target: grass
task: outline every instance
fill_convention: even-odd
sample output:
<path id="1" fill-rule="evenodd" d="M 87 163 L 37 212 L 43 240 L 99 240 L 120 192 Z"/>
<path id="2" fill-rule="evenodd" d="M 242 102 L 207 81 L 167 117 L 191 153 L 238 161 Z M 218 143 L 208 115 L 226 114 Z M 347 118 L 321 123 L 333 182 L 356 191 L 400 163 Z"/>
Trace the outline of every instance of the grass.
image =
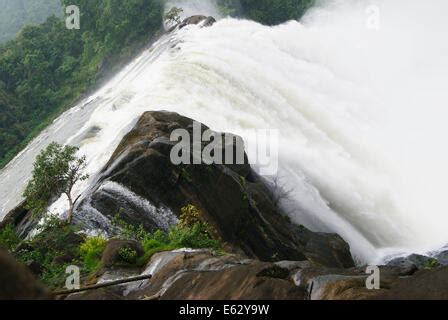
<path id="1" fill-rule="evenodd" d="M 0 230 L 0 245 L 10 251 L 14 250 L 20 242 L 20 239 L 17 235 L 14 226 L 11 224 L 9 224 Z"/>

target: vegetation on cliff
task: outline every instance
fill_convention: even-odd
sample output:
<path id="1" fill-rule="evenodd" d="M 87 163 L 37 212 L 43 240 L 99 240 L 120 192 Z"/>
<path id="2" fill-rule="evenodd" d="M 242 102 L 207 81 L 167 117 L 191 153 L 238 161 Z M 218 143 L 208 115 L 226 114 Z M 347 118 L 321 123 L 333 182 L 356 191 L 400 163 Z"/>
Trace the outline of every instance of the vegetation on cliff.
<path id="1" fill-rule="evenodd" d="M 306 11 L 309 8 L 314 4 L 315 0 L 218 0 L 219 5 L 220 5 L 225 13 L 234 16 L 240 16 L 268 25 L 276 25 L 292 19 L 299 19 Z"/>
<path id="2" fill-rule="evenodd" d="M 83 234 L 78 226 L 72 225 L 51 216 L 46 217 L 43 224 L 38 229 L 38 234 L 30 240 L 22 241 L 17 235 L 14 226 L 10 224 L 0 229 L 0 246 L 13 253 L 17 260 L 28 266 L 43 283 L 52 288 L 62 288 L 65 282 L 66 276 L 65 270 L 70 264 L 79 266 L 84 276 L 91 275 L 103 267 L 105 250 L 108 244 L 112 241 L 133 241 L 144 250 L 140 253 L 132 247 L 126 246 L 119 247 L 116 261 L 113 261 L 114 265 L 125 267 L 135 267 L 139 268 L 145 266 L 154 254 L 161 252 L 184 248 L 202 249 L 207 248 L 218 252 L 222 249 L 220 242 L 211 236 L 210 227 L 202 220 L 200 212 L 192 204 L 183 208 L 179 223 L 168 232 L 158 230 L 152 233 L 146 232 L 142 226 L 134 226 L 123 221 L 117 216 L 113 222 L 117 233 L 112 240 L 108 240 L 103 236 L 88 237 Z"/>
<path id="3" fill-rule="evenodd" d="M 106 70 L 110 70 L 120 61 L 124 61 L 130 57 L 158 31 L 162 23 L 162 15 L 163 5 L 161 1 L 121 0 L 63 0 L 63 5 L 78 5 L 81 9 L 82 26 L 80 30 L 68 30 L 65 26 L 65 20 L 52 16 L 42 25 L 25 27 L 16 39 L 0 47 L 0 168 L 4 165 L 38 132 L 42 129 L 58 114 L 69 106 L 84 92 L 90 88 L 104 75 Z"/>

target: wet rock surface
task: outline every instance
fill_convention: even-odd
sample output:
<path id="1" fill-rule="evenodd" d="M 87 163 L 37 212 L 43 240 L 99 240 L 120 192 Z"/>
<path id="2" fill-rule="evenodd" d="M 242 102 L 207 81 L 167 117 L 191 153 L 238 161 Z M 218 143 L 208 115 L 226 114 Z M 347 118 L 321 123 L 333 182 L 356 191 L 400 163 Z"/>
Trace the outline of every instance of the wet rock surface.
<path id="1" fill-rule="evenodd" d="M 177 144 L 169 140 L 174 129 L 185 129 L 193 136 L 193 120 L 175 113 L 165 112 L 145 112 L 136 125 L 123 139 L 107 164 L 91 193 L 78 207 L 76 217 L 86 217 L 93 210 L 109 218 L 118 213 L 122 219 L 132 224 L 143 224 L 147 231 L 159 229 L 167 230 L 176 223 L 182 207 L 192 204 L 199 209 L 222 241 L 229 244 L 229 248 L 234 252 L 242 252 L 251 258 L 257 258 L 264 261 L 289 260 L 311 260 L 326 266 L 339 267 L 350 267 L 354 265 L 348 244 L 337 235 L 312 232 L 303 227 L 294 225 L 275 205 L 270 192 L 265 183 L 251 168 L 245 155 L 245 163 L 237 165 L 214 164 L 210 165 L 174 165 L 170 158 L 171 149 Z M 103 190 L 112 185 L 120 192 L 121 196 L 114 195 Z M 235 136 L 233 148 L 237 147 L 236 142 L 239 138 Z M 225 155 L 225 144 L 219 150 Z M 207 130 L 208 126 L 202 125 L 202 130 Z"/>
<path id="2" fill-rule="evenodd" d="M 144 253 L 141 244 L 135 241 L 111 239 L 102 255 L 101 269 L 85 279 L 84 285 L 101 284 L 142 275 L 152 275 L 151 279 L 132 282 L 70 295 L 64 298 L 71 300 L 151 300 L 190 299 L 194 300 L 283 299 L 303 300 L 448 299 L 448 283 L 447 250 L 442 250 L 429 256 L 414 255 L 389 261 L 387 265 L 380 267 L 380 289 L 369 290 L 366 284 L 369 276 L 365 267 L 355 267 L 348 245 L 339 235 L 313 232 L 303 227 L 292 224 L 276 205 L 267 183 L 254 172 L 244 156 L 244 163 L 237 165 L 174 165 L 169 156 L 176 143 L 169 140 L 174 129 L 184 129 L 193 136 L 193 120 L 175 113 L 163 112 L 146 112 L 121 142 L 110 159 L 77 207 L 75 222 L 81 226 L 98 229 L 110 234 L 114 233 L 110 220 L 117 215 L 126 222 L 137 226 L 142 224 L 146 231 L 168 230 L 177 223 L 182 208 L 191 204 L 203 213 L 203 217 L 215 232 L 214 236 L 222 241 L 226 253 L 219 254 L 205 249 L 194 250 L 186 249 L 156 253 L 143 268 L 132 261 L 123 261 L 123 257 L 140 258 Z M 28 269 L 0 250 L 1 287 L 0 298 L 23 299 L 49 299 L 48 291 L 35 280 L 32 271 L 38 275 L 41 267 L 29 260 Z M 71 232 L 57 239 L 48 234 L 41 241 L 62 253 L 53 259 L 54 264 L 67 263 L 74 259 L 73 252 L 85 239 L 82 235 Z M 18 206 L 7 218 L 3 224 L 12 223 L 22 236 L 27 234 L 35 223 L 30 212 Z M 29 243 L 23 242 L 15 250 L 26 252 L 32 250 Z M 230 148 L 236 149 L 237 136 Z M 209 129 L 202 124 L 202 130 Z M 224 146 L 218 152 L 224 152 Z"/>
<path id="3" fill-rule="evenodd" d="M 400 299 L 409 300 L 432 299 L 448 299 L 447 267 L 417 271 L 399 267 L 380 266 L 380 289 L 368 289 L 366 282 L 368 278 L 365 267 L 344 269 L 323 267 L 309 261 L 282 261 L 274 263 L 249 259 L 236 255 L 217 255 L 208 250 L 181 249 L 173 251 L 159 253 L 153 256 L 150 262 L 140 271 L 127 269 L 121 270 L 114 269 L 106 270 L 98 283 L 141 275 L 152 275 L 151 280 L 144 280 L 100 290 L 107 297 L 113 297 L 121 299 L 140 300 L 261 300 L 279 299 L 288 300 L 386 300 Z M 72 295 L 70 299 L 89 299 L 97 295 L 93 293 Z"/>

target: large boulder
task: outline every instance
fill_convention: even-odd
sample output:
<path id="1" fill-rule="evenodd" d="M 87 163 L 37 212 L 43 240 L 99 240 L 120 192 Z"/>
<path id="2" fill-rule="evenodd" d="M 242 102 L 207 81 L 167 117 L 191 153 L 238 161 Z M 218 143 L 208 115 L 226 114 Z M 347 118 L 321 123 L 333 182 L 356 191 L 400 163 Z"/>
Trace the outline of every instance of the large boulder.
<path id="1" fill-rule="evenodd" d="M 216 236 L 229 245 L 232 252 L 243 252 L 249 257 L 267 261 L 312 259 L 314 262 L 333 267 L 352 267 L 353 263 L 348 244 L 337 235 L 316 233 L 310 231 L 302 226 L 294 225 L 275 205 L 270 191 L 262 179 L 251 169 L 245 154 L 245 163 L 237 165 L 223 165 L 219 164 L 205 165 L 174 165 L 170 158 L 171 149 L 177 144 L 169 140 L 174 129 L 186 129 L 193 137 L 193 120 L 175 113 L 165 112 L 145 112 L 134 127 L 123 139 L 102 171 L 96 185 L 92 188 L 90 193 L 78 206 L 76 216 L 78 220 L 91 217 L 92 212 L 110 218 L 118 213 L 126 221 L 134 225 L 142 224 L 149 231 L 160 229 L 167 230 L 176 223 L 183 207 L 192 204 L 201 211 L 203 217 L 216 232 Z M 239 137 L 235 137 L 232 147 L 236 149 L 236 142 Z M 202 124 L 202 130 L 209 129 Z M 219 151 L 224 153 L 225 146 Z M 97 221 L 102 219 L 92 218 Z"/>

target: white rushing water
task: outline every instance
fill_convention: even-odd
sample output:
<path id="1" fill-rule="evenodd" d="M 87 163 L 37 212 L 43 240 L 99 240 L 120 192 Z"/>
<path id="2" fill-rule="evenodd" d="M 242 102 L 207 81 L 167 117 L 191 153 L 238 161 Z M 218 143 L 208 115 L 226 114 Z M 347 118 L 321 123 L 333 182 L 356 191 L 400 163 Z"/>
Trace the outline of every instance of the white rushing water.
<path id="1" fill-rule="evenodd" d="M 353 253 L 364 262 L 378 262 L 386 255 L 407 252 L 424 252 L 448 244 L 448 205 L 445 200 L 448 156 L 444 142 L 448 132 L 446 124 L 448 93 L 448 42 L 444 41 L 444 33 L 448 28 L 448 21 L 444 17 L 448 4 L 445 0 L 376 0 L 368 1 L 342 0 L 323 3 L 308 13 L 301 22 L 292 21 L 276 27 L 267 27 L 250 21 L 225 18 L 209 28 L 187 27 L 160 41 L 140 56 L 118 75 L 85 102 L 66 113 L 0 173 L 0 217 L 20 201 L 20 193 L 30 174 L 32 163 L 37 152 L 52 140 L 78 145 L 88 160 L 88 172 L 93 175 L 105 164 L 121 139 L 145 110 L 173 110 L 204 123 L 215 130 L 230 132 L 244 136 L 252 129 L 280 129 L 280 180 L 289 193 L 283 204 L 294 221 L 315 230 L 337 232 L 349 242 Z M 212 2 L 198 1 L 171 1 L 190 10 L 213 14 L 216 10 Z M 52 211 L 62 211 L 66 203 L 62 199 L 52 206 Z M 77 193 L 86 188 L 84 184 L 77 187 Z"/>

